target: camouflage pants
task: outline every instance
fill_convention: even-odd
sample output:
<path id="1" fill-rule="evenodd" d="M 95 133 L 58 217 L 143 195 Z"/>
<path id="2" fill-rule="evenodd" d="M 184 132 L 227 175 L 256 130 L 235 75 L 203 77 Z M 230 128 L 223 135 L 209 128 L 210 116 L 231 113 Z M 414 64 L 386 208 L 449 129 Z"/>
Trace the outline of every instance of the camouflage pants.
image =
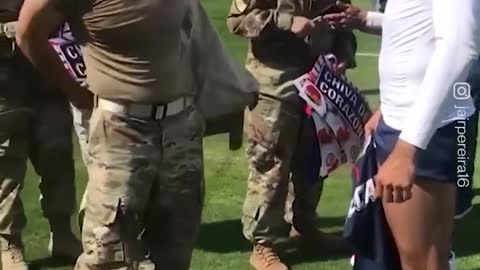
<path id="1" fill-rule="evenodd" d="M 82 234 L 83 253 L 77 261 L 76 270 L 95 269 L 118 269 L 127 270 L 138 269 L 138 264 L 144 260 L 146 253 L 158 269 L 168 269 L 185 270 L 189 269 L 194 243 L 198 233 L 203 205 L 204 189 L 202 140 L 204 129 L 204 120 L 194 108 L 190 107 L 181 113 L 156 121 L 147 121 L 116 114 L 97 108 L 93 112 L 90 124 L 88 173 L 89 179 L 86 192 L 85 213 Z"/>
<path id="2" fill-rule="evenodd" d="M 71 108 L 73 117 L 73 124 L 78 141 L 80 148 L 82 158 L 84 165 L 88 168 L 89 161 L 88 154 L 88 142 L 89 126 L 89 122 L 91 117 L 92 111 L 88 110 L 81 110 L 72 105 L 71 104 Z M 85 207 L 86 201 L 86 191 L 84 191 L 81 201 L 79 209 L 78 218 L 78 223 L 80 228 L 82 228 Z"/>
<path id="3" fill-rule="evenodd" d="M 307 234 L 316 229 L 315 223 L 317 205 L 320 199 L 323 186 L 323 179 L 313 178 L 305 172 L 309 169 L 306 161 L 308 153 L 314 150 L 315 136 L 314 126 L 310 119 L 303 116 L 301 102 L 295 94 L 294 102 L 282 102 L 262 95 L 257 107 L 247 115 L 247 131 L 249 142 L 247 153 L 250 165 L 247 193 L 243 208 L 243 215 L 242 219 L 244 236 L 253 243 L 272 244 L 283 237 L 287 237 L 292 225 L 300 234 Z M 297 93 L 290 81 L 275 90 L 279 93 Z"/>
<path id="4" fill-rule="evenodd" d="M 20 195 L 23 185 L 26 168 L 27 159 L 30 158 L 36 172 L 41 178 L 39 187 L 41 195 L 40 200 L 44 216 L 52 222 L 57 218 L 68 219 L 74 211 L 75 201 L 74 169 L 72 135 L 72 120 L 66 100 L 59 96 L 43 96 L 29 107 L 33 112 L 33 116 L 29 118 L 22 117 L 16 121 L 18 125 L 23 126 L 22 130 L 10 131 L 1 131 L 0 172 L 0 235 L 19 236 L 25 225 L 26 219 Z"/>
<path id="5" fill-rule="evenodd" d="M 86 166 L 88 163 L 88 151 L 87 147 L 88 143 L 89 123 L 91 116 L 92 112 L 89 110 L 83 110 L 79 109 L 72 105 L 71 104 L 71 108 L 73 119 L 73 126 L 75 130 L 79 144 L 83 162 Z"/>

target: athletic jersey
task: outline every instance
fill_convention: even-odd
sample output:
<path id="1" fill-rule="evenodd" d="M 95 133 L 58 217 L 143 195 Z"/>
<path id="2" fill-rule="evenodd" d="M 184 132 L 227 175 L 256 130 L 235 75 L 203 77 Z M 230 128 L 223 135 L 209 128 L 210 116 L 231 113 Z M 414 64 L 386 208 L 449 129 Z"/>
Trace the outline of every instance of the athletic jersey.
<path id="1" fill-rule="evenodd" d="M 478 56 L 480 33 L 480 1 L 476 0 L 443 1 L 427 0 L 390 0 L 386 7 L 382 25 L 382 42 L 379 60 L 380 94 L 382 114 L 386 123 L 394 129 L 402 130 L 401 139 L 420 148 L 425 148 L 436 129 L 449 123 L 459 118 L 467 117 L 473 114 L 475 110 L 472 99 L 464 85 L 458 85 L 454 93 L 454 84 L 465 81 L 471 65 Z"/>

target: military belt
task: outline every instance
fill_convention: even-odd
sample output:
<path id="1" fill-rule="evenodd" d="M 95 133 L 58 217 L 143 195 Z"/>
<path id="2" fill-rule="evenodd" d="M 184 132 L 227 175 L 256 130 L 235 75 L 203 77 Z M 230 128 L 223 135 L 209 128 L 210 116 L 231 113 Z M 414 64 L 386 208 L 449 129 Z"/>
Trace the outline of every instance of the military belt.
<path id="1" fill-rule="evenodd" d="M 193 98 L 188 96 L 179 98 L 178 99 L 167 104 L 162 105 L 130 103 L 115 101 L 108 99 L 101 98 L 97 96 L 95 98 L 95 107 L 114 113 L 133 117 L 143 119 L 161 120 L 162 119 L 169 116 L 175 115 L 183 111 L 187 108 L 193 105 Z"/>

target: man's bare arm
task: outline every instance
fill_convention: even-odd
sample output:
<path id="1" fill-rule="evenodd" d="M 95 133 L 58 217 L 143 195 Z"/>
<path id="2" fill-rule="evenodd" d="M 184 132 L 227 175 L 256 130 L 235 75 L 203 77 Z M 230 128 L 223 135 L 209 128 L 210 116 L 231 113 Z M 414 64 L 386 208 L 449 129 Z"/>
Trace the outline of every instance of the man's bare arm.
<path id="1" fill-rule="evenodd" d="M 72 78 L 67 73 L 61 60 L 49 43 L 49 38 L 51 34 L 63 24 L 65 19 L 63 15 L 55 9 L 50 0 L 25 0 L 19 16 L 16 32 L 16 40 L 19 47 L 25 55 L 39 71 L 43 78 L 53 86 L 59 88 L 74 104 L 80 108 L 90 108 L 92 101 L 91 93 L 87 90 L 83 88 Z"/>
<path id="2" fill-rule="evenodd" d="M 376 35 L 382 35 L 383 14 L 379 12 L 367 11 L 363 10 L 359 7 L 348 4 L 339 3 L 340 6 L 346 9 L 344 12 L 338 13 L 328 14 L 322 17 L 333 27 L 338 28 L 357 29 L 365 33 Z"/>

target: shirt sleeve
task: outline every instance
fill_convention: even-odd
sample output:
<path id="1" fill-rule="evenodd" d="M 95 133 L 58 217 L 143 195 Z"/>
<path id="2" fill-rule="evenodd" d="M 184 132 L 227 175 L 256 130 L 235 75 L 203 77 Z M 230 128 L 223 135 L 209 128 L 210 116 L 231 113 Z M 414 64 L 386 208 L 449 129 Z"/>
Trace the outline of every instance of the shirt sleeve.
<path id="1" fill-rule="evenodd" d="M 404 128 L 400 135 L 400 139 L 421 149 L 425 149 L 434 133 L 442 122 L 440 110 L 445 104 L 454 103 L 453 87 L 455 83 L 465 81 L 472 64 L 478 56 L 480 28 L 480 0 L 430 0 L 432 5 L 435 48 L 431 57 L 414 105 L 410 110 L 406 118 Z"/>
<path id="2" fill-rule="evenodd" d="M 278 0 L 276 8 L 264 8 L 269 6 L 270 0 L 233 0 L 227 19 L 227 24 L 228 28 L 232 33 L 249 38 L 256 38 L 261 36 L 270 27 L 282 30 L 288 31 L 292 25 L 293 17 L 296 11 L 296 0 Z"/>
<path id="3" fill-rule="evenodd" d="M 366 27 L 368 28 L 380 30 L 382 29 L 384 14 L 379 12 L 369 11 L 367 12 L 366 23 Z"/>

